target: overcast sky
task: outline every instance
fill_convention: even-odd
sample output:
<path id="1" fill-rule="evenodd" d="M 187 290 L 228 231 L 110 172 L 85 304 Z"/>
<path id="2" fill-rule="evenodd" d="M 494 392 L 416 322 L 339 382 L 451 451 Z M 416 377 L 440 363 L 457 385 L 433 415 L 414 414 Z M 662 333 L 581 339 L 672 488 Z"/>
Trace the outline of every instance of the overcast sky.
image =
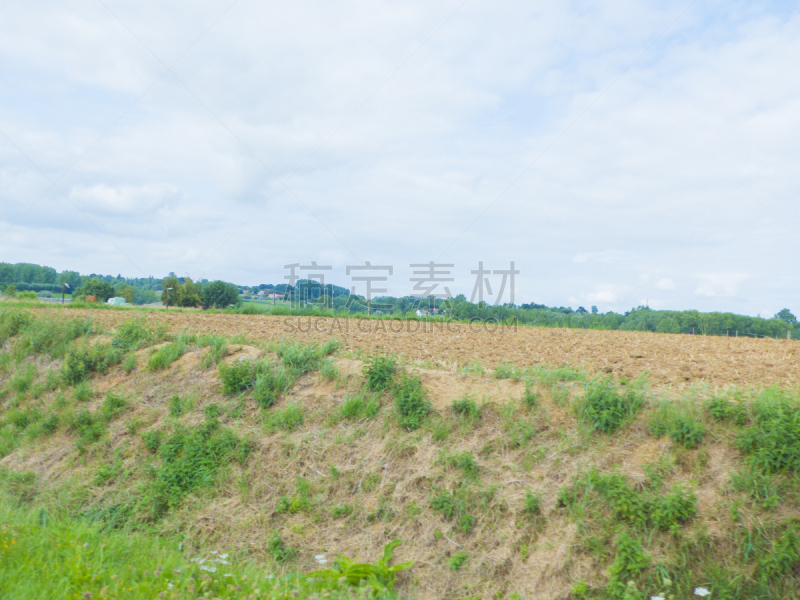
<path id="1" fill-rule="evenodd" d="M 347 265 L 392 265 L 389 294 L 411 294 L 411 263 L 453 263 L 451 292 L 471 296 L 478 260 L 491 270 L 518 268 L 515 301 L 622 311 L 647 303 L 653 308 L 715 310 L 770 316 L 785 306 L 799 312 L 800 190 L 800 4 L 798 0 L 739 2 L 532 1 L 259 2 L 247 0 L 157 2 L 0 0 L 0 259 L 96 273 L 162 277 L 167 273 L 250 284 L 282 281 L 287 263 L 332 265 L 327 281 L 350 287 Z M 491 275 L 492 290 L 497 294 L 501 276 Z"/>

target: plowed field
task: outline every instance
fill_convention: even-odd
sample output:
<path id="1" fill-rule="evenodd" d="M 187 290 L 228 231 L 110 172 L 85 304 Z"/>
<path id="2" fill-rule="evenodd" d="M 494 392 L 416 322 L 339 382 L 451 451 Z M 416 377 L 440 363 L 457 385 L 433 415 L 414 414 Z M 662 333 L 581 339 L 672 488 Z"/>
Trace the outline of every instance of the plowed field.
<path id="1" fill-rule="evenodd" d="M 505 361 L 521 366 L 542 365 L 554 366 L 572 365 L 629 378 L 648 372 L 652 384 L 680 386 L 701 382 L 716 386 L 737 385 L 769 385 L 796 386 L 800 380 L 800 343 L 784 340 L 659 334 L 653 333 L 493 326 L 480 324 L 455 324 L 275 316 L 210 314 L 198 312 L 170 313 L 152 310 L 146 317 L 151 324 L 164 324 L 173 332 L 211 333 L 228 336 L 244 334 L 251 340 L 276 340 L 284 337 L 321 341 L 336 336 L 350 350 L 397 352 L 412 360 L 428 361 L 453 368 L 478 361 L 490 369 Z M 85 314 L 110 327 L 133 316 L 126 311 L 96 310 Z M 75 315 L 77 311 L 69 310 L 68 315 Z"/>

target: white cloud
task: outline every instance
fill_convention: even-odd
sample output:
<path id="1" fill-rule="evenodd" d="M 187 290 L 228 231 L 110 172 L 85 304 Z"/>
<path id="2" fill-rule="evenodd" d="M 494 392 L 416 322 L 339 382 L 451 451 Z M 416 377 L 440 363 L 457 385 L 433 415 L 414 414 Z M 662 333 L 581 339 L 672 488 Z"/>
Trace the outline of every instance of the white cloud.
<path id="1" fill-rule="evenodd" d="M 676 284 L 672 279 L 666 278 L 662 278 L 657 282 L 656 287 L 657 289 L 665 291 L 674 291 L 676 288 Z"/>
<path id="2" fill-rule="evenodd" d="M 316 259 L 337 265 L 333 281 L 348 286 L 343 267 L 367 259 L 395 265 L 397 274 L 388 286 L 399 294 L 408 289 L 408 263 L 437 259 L 456 263 L 454 293 L 471 293 L 471 270 L 481 259 L 499 268 L 514 259 L 520 271 L 516 302 L 607 304 L 606 309 L 625 310 L 654 290 L 643 274 L 653 274 L 656 290 L 669 291 L 667 307 L 754 313 L 766 305 L 791 304 L 795 278 L 789 277 L 800 243 L 788 224 L 800 221 L 796 200 L 800 138 L 786 134 L 800 125 L 800 15 L 772 5 L 707 3 L 681 14 L 683 7 L 618 1 L 570 6 L 509 1 L 494 5 L 447 3 L 237 3 L 216 22 L 225 7 L 213 2 L 107 3 L 141 43 L 106 8 L 68 2 L 8 3 L 0 20 L 0 127 L 14 143 L 0 135 L 0 234 L 17 221 L 0 242 L 3 260 L 40 262 L 87 272 L 136 273 L 125 256 L 135 256 L 138 270 L 159 275 L 172 271 L 245 282 L 282 281 L 282 264 Z M 680 285 L 660 274 L 699 274 L 697 286 Z M 49 185 L 57 182 L 85 215 Z M 100 243 L 112 250 L 101 255 L 88 250 Z"/>

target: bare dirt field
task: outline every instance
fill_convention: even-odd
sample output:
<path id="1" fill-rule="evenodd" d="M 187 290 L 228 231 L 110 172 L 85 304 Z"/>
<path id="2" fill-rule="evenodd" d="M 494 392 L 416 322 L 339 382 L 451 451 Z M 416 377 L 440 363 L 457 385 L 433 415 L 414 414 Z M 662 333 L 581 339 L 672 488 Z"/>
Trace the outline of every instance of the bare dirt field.
<path id="1" fill-rule="evenodd" d="M 242 334 L 253 340 L 276 340 L 286 337 L 307 341 L 322 341 L 336 337 L 351 351 L 401 353 L 411 361 L 426 361 L 449 368 L 457 368 L 478 361 L 489 370 L 506 361 L 520 366 L 543 365 L 555 367 L 566 365 L 580 366 L 590 371 L 631 378 L 646 372 L 654 385 L 679 387 L 703 382 L 713 386 L 744 385 L 768 386 L 776 384 L 791 387 L 800 383 L 800 343 L 786 340 L 660 334 L 654 333 L 520 327 L 502 327 L 494 325 L 455 323 L 448 324 L 412 321 L 385 321 L 279 316 L 210 314 L 199 312 L 168 313 L 154 310 L 147 315 L 148 323 L 167 326 L 173 332 L 210 333 L 227 336 Z M 134 315 L 125 311 L 96 310 L 84 313 L 111 328 Z M 67 314 L 74 315 L 79 311 L 69 310 Z"/>

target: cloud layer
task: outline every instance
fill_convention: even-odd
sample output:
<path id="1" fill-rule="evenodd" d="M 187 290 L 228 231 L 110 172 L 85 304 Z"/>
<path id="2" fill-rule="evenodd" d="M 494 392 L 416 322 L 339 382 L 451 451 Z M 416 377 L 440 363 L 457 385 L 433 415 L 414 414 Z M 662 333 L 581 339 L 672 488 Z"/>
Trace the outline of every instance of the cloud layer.
<path id="1" fill-rule="evenodd" d="M 624 310 L 637 305 L 768 314 L 796 303 L 800 172 L 800 17 L 789 3 L 549 3 L 502 2 L 484 5 L 470 3 L 254 2 L 136 3 L 75 1 L 31 4 L 12 0 L 0 10 L 0 244 L 2 259 L 132 276 L 178 274 L 251 283 L 283 280 L 283 264 L 314 261 L 334 265 L 333 280 L 350 286 L 344 267 L 365 262 L 394 265 L 390 293 L 410 293 L 411 262 L 454 262 L 452 292 L 470 294 L 479 259 L 492 269 L 519 268 L 515 302 L 598 305 L 601 310 Z"/>

